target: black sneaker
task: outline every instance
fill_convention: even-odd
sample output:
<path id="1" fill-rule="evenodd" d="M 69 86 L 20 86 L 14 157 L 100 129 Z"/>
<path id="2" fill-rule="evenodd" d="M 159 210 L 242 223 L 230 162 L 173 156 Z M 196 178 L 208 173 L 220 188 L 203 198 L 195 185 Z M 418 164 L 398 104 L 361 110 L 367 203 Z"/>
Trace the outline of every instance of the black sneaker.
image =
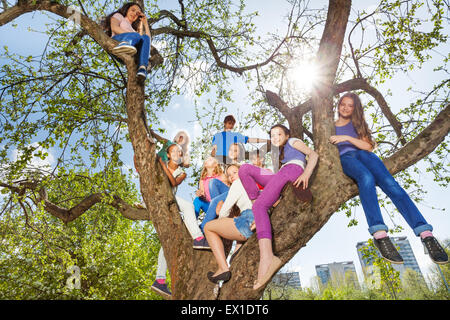
<path id="1" fill-rule="evenodd" d="M 377 239 L 374 238 L 374 243 L 375 245 L 378 249 L 382 257 L 388 261 L 395 264 L 402 264 L 404 263 L 403 259 L 393 244 L 389 237 L 383 237 L 385 238 Z"/>
<path id="2" fill-rule="evenodd" d="M 211 249 L 207 241 L 206 237 L 204 237 L 200 240 L 194 240 L 193 247 L 194 249 L 203 250 L 209 250 Z"/>
<path id="3" fill-rule="evenodd" d="M 448 255 L 439 243 L 434 236 L 429 236 L 421 240 L 432 261 L 437 264 L 444 264 L 448 263 Z"/>
<path id="4" fill-rule="evenodd" d="M 166 298 L 171 298 L 171 293 L 168 288 L 166 284 L 161 284 L 159 283 L 155 280 L 151 287 L 152 290 Z"/>

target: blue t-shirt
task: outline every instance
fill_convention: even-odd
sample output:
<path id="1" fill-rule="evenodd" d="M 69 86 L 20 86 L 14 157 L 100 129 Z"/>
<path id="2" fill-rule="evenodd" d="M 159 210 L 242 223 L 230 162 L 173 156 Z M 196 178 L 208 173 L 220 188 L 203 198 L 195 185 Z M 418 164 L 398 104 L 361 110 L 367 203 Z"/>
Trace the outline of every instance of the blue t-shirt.
<path id="1" fill-rule="evenodd" d="M 228 151 L 231 145 L 235 143 L 247 143 L 247 142 L 249 138 L 237 132 L 235 132 L 224 131 L 218 133 L 213 136 L 212 144 L 217 146 L 217 148 L 216 155 L 221 156 L 226 155 L 224 156 L 228 156 Z"/>

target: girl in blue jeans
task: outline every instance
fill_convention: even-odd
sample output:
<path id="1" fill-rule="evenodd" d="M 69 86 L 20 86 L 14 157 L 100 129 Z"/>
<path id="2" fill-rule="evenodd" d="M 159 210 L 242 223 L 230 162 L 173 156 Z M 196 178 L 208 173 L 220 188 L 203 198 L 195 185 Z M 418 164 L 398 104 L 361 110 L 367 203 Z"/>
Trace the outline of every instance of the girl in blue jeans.
<path id="1" fill-rule="evenodd" d="M 138 53 L 138 65 L 137 78 L 145 79 L 147 75 L 147 69 L 149 57 L 151 41 L 151 35 L 149 29 L 147 18 L 143 13 L 143 11 L 139 4 L 131 2 L 127 3 L 118 10 L 107 16 L 105 20 L 106 33 L 114 39 L 120 42 L 119 45 L 112 49 L 113 54 L 124 53 L 130 54 L 132 55 Z"/>
<path id="2" fill-rule="evenodd" d="M 356 181 L 359 191 L 360 198 L 369 227 L 369 231 L 374 237 L 374 242 L 383 257 L 393 263 L 402 264 L 403 260 L 387 235 L 388 228 L 383 220 L 377 197 L 376 186 L 378 185 L 392 201 L 414 232 L 416 236 L 420 236 L 431 258 L 435 263 L 443 264 L 448 262 L 448 256 L 432 234 L 433 228 L 425 219 L 405 191 L 390 174 L 381 159 L 376 156 L 372 151 L 376 147 L 365 119 L 361 102 L 357 95 L 349 92 L 343 95 L 338 102 L 338 113 L 339 117 L 335 124 L 337 134 L 330 137 L 330 142 L 337 145 L 339 151 L 341 163 L 344 173 Z"/>

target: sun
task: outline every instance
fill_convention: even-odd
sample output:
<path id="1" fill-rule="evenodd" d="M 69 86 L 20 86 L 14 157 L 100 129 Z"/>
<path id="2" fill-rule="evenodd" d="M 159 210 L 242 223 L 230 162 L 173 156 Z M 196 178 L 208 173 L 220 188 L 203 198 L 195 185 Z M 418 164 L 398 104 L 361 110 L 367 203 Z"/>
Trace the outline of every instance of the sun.
<path id="1" fill-rule="evenodd" d="M 291 64 L 292 66 L 289 70 L 287 74 L 287 78 L 289 79 L 291 87 L 296 90 L 302 91 L 304 93 L 309 93 L 312 89 L 318 82 L 320 78 L 319 73 L 319 69 L 316 63 L 312 60 L 301 60 Z"/>

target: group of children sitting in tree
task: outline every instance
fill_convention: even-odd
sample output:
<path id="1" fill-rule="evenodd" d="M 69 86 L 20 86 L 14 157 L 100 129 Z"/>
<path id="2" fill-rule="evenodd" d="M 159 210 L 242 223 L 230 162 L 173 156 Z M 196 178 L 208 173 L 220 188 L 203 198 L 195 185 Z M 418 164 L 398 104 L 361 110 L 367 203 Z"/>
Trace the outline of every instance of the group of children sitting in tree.
<path id="1" fill-rule="evenodd" d="M 253 289 L 257 290 L 263 287 L 284 263 L 272 252 L 272 233 L 268 210 L 277 203 L 284 186 L 290 181 L 295 187 L 307 188 L 312 173 L 318 161 L 318 154 L 298 138 L 291 137 L 289 129 L 279 123 L 270 129 L 270 139 L 249 138 L 232 131 L 235 121 L 231 115 L 224 120 L 224 131 L 213 136 L 211 157 L 204 161 L 196 197 L 193 202 L 175 196 L 187 228 L 193 239 L 193 249 L 211 249 L 218 263 L 218 271 L 206 274 L 211 282 L 228 281 L 231 277 L 223 246 L 222 238 L 237 241 L 237 248 L 256 231 L 260 254 L 258 273 Z M 383 221 L 376 192 L 376 186 L 380 187 L 390 198 L 416 235 L 420 237 L 434 263 L 443 264 L 448 262 L 448 256 L 432 234 L 432 227 L 424 218 L 403 188 L 398 184 L 378 157 L 372 152 L 376 146 L 364 117 L 363 109 L 359 97 L 353 93 L 345 93 L 337 104 L 338 118 L 335 124 L 336 134 L 330 137 L 329 142 L 337 146 L 343 171 L 357 183 L 362 206 L 375 244 L 383 258 L 393 263 L 404 263 L 402 258 L 387 235 L 388 228 Z M 146 79 L 151 39 L 147 19 L 138 3 L 128 3 L 106 18 L 104 24 L 108 34 L 120 43 L 112 50 L 114 54 L 138 54 L 137 78 Z M 178 185 L 184 181 L 186 174 L 181 168 L 189 166 L 188 135 L 181 131 L 172 141 L 168 141 L 158 154 L 158 158 L 173 187 L 174 195 Z M 273 171 L 264 167 L 264 154 L 255 153 L 250 156 L 252 164 L 244 163 L 245 151 L 241 144 L 250 143 L 271 143 Z M 171 296 L 165 281 L 167 268 L 162 247 L 159 254 L 157 276 L 152 288 L 162 294 Z M 200 227 L 197 219 L 202 209 L 205 214 Z"/>
<path id="2" fill-rule="evenodd" d="M 284 186 L 290 182 L 296 187 L 307 189 L 309 180 L 318 161 L 318 154 L 298 138 L 291 137 L 289 129 L 279 123 L 270 129 L 270 139 L 249 138 L 233 131 L 235 120 L 230 114 L 224 121 L 224 130 L 213 136 L 211 156 L 204 161 L 195 198 L 192 203 L 176 196 L 176 200 L 182 213 L 187 228 L 193 239 L 193 248 L 200 250 L 212 250 L 219 268 L 214 272 L 210 271 L 206 276 L 211 282 L 228 281 L 231 277 L 229 266 L 244 242 L 256 231 L 259 247 L 260 258 L 257 277 L 252 289 L 257 290 L 263 287 L 284 263 L 273 254 L 271 225 L 268 210 L 277 204 Z M 375 146 L 364 118 L 363 111 L 359 97 L 352 93 L 345 93 L 338 102 L 338 119 L 336 123 L 336 135 L 330 136 L 330 143 L 335 144 L 339 151 L 343 172 L 354 179 L 359 188 L 361 201 L 374 242 L 382 257 L 393 263 L 404 263 L 402 258 L 387 235 L 388 228 L 383 222 L 375 188 L 377 184 L 391 199 L 417 236 L 421 237 L 423 243 L 434 262 L 439 264 L 448 263 L 448 256 L 432 234 L 432 226 L 427 223 L 408 195 L 387 170 L 383 163 L 372 151 Z M 157 155 L 176 193 L 176 187 L 187 177 L 180 168 L 189 166 L 189 157 L 186 157 L 189 140 L 186 132 L 179 132 L 173 142 L 166 143 Z M 165 281 L 167 268 L 162 249 L 159 254 L 157 277 L 151 288 L 166 297 L 171 294 Z M 269 144 L 271 148 L 262 148 L 250 153 L 248 159 L 251 163 L 245 163 L 245 150 L 242 145 L 249 142 Z M 234 252 L 228 263 L 224 248 L 223 238 L 236 241 Z M 265 150 L 271 150 L 273 171 L 264 167 Z M 204 215 L 201 225 L 197 220 L 202 210 Z"/>

